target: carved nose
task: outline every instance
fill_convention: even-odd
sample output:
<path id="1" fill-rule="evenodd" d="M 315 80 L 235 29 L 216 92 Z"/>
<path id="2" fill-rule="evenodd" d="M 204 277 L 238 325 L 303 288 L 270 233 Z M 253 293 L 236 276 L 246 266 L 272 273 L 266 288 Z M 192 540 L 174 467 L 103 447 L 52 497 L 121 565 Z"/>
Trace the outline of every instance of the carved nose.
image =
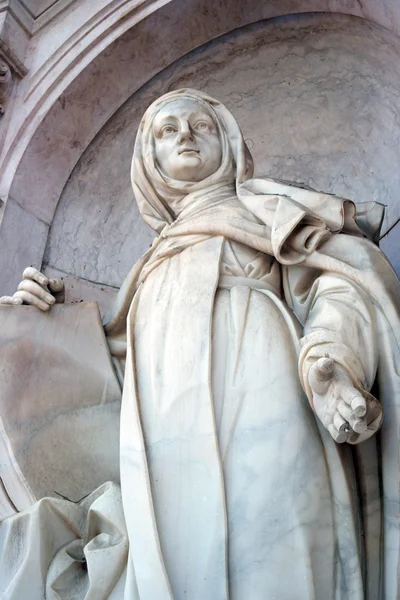
<path id="1" fill-rule="evenodd" d="M 179 138 L 179 142 L 182 143 L 186 142 L 187 141 L 193 141 L 194 139 L 193 134 L 190 128 L 189 127 L 185 127 L 181 129 Z"/>

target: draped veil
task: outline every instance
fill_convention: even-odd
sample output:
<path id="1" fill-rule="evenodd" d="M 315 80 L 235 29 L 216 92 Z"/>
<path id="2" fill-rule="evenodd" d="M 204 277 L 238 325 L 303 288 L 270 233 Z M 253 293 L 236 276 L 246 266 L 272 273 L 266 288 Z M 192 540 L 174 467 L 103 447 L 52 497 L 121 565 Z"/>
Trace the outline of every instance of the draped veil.
<path id="1" fill-rule="evenodd" d="M 124 332 L 125 321 L 134 292 L 146 273 L 161 260 L 209 236 L 222 235 L 249 245 L 277 258 L 281 264 L 302 264 L 323 241 L 328 239 L 332 233 L 341 231 L 358 236 L 363 235 L 361 230 L 375 233 L 382 221 L 382 212 L 375 203 L 368 203 L 365 209 L 359 210 L 356 224 L 354 204 L 349 200 L 295 186 L 272 179 L 253 179 L 253 161 L 238 124 L 230 111 L 220 102 L 201 92 L 189 89 L 180 89 L 166 94 L 154 102 L 146 111 L 139 126 L 132 160 L 131 179 L 136 201 L 144 221 L 159 234 L 152 247 L 132 269 L 122 286 L 116 302 L 105 319 L 105 326 L 109 336 Z M 201 182 L 189 182 L 174 180 L 166 176 L 156 163 L 153 123 L 158 112 L 168 104 L 183 97 L 197 102 L 211 115 L 218 128 L 222 149 L 221 165 L 216 172 Z"/>

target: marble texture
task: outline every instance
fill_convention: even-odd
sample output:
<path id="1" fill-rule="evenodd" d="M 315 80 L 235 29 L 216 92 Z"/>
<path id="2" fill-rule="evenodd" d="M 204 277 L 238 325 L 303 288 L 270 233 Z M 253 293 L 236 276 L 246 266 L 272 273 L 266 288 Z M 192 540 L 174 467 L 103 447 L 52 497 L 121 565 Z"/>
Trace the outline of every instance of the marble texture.
<path id="1" fill-rule="evenodd" d="M 29 45 L 30 39 L 29 27 L 32 21 L 32 19 L 28 12 L 19 0 L 1 1 L 0 8 L 0 56 L 7 60 L 17 74 L 21 77 L 25 76 L 27 72 L 25 61 L 26 53 Z"/>
<path id="2" fill-rule="evenodd" d="M 40 501 L 28 511 L 15 514 L 0 525 L 0 597 L 5 600 L 104 600 L 122 600 L 125 585 L 128 544 L 120 491 L 117 485 L 109 483 L 103 485 L 78 503 L 72 503 L 62 499 L 46 498 Z M 37 537 L 39 531 L 43 542 L 38 546 Z M 136 595 L 131 594 L 128 600 L 138 600 Z"/>
<path id="3" fill-rule="evenodd" d="M 109 353 L 94 304 L 51 306 L 49 313 L 38 314 L 36 307 L 2 306 L 19 318 L 5 318 L 5 367 L 0 384 L 7 414 L 2 438 L 13 451 L 2 479 L 11 506 L 10 481 L 26 481 L 10 468 L 17 465 L 33 479 L 43 473 L 54 483 L 55 468 L 37 467 L 36 436 L 28 457 L 34 469 L 27 468 L 21 441 L 36 419 L 23 420 L 27 411 L 54 410 L 47 393 L 61 377 L 58 403 L 66 396 L 78 415 L 82 404 L 101 390 L 100 415 L 107 437 L 116 431 L 105 409 L 110 393 L 112 406 L 118 403 L 119 389 L 109 355 L 123 384 L 120 437 L 120 467 L 123 515 L 118 487 L 111 483 L 101 487 L 82 501 L 46 499 L 31 505 L 22 514 L 8 516 L 0 526 L 0 552 L 9 600 L 15 600 L 34 583 L 34 599 L 66 600 L 71 589 L 75 600 L 87 600 L 87 593 L 105 600 L 203 600 L 238 600 L 247 596 L 304 600 L 397 597 L 400 538 L 398 485 L 400 469 L 397 452 L 400 411 L 396 365 L 400 345 L 398 304 L 399 280 L 373 241 L 380 226 L 379 210 L 367 213 L 346 199 L 267 178 L 254 178 L 252 157 L 233 115 L 224 105 L 201 92 L 187 89 L 165 94 L 148 108 L 139 131 L 132 160 L 131 181 L 141 218 L 160 235 L 129 273 L 104 324 Z M 95 420 L 89 418 L 90 432 L 80 436 L 104 452 L 83 451 L 84 460 L 104 463 L 111 450 Z M 382 423 L 382 402 L 388 415 L 378 449 L 375 436 Z M 27 357 L 32 386 L 19 376 Z M 20 402 L 22 384 L 27 399 L 39 389 L 38 402 Z M 80 425 L 67 414 L 73 440 Z M 379 381 L 380 403 L 373 395 L 374 380 Z M 38 573 L 35 535 L 41 539 Z M 45 446 L 49 448 L 48 427 L 44 427 Z M 32 350 L 26 331 L 39 347 Z M 98 359 L 97 342 L 102 348 L 103 361 Z M 73 451 L 81 449 L 76 438 Z"/>
<path id="4" fill-rule="evenodd" d="M 25 267 L 29 266 L 40 267 L 45 246 L 48 234 L 48 225 L 23 208 L 10 197 L 7 202 L 6 209 L 3 208 L 4 213 L 0 228 L 2 239 L 2 248 L 7 248 L 7 252 L 3 251 L 0 254 L 0 271 L 2 275 L 2 284 L 0 284 L 0 296 L 6 293 L 11 289 L 15 289 L 21 279 L 22 273 Z M 18 236 L 14 233 L 18 231 Z"/>
<path id="5" fill-rule="evenodd" d="M 86 300 L 96 302 L 98 305 L 101 317 L 103 317 L 115 299 L 118 291 L 118 288 L 108 286 L 91 282 L 85 279 L 72 276 L 64 272 L 47 266 L 43 270 L 44 274 L 49 278 L 60 278 L 64 282 L 65 290 L 65 304 L 78 303 Z"/>
<path id="6" fill-rule="evenodd" d="M 18 97 L 18 109 L 10 129 L 3 167 L 6 173 L 0 189 L 1 194 L 7 196 L 12 180 L 24 151 L 28 148 L 34 132 L 39 129 L 44 115 L 51 112 L 54 105 L 76 76 L 85 84 L 87 65 L 101 57 L 103 51 L 120 42 L 122 35 L 131 28 L 134 32 L 133 40 L 141 42 L 136 52 L 140 53 L 140 47 L 144 47 L 143 60 L 152 54 L 152 45 L 146 45 L 152 38 L 140 27 L 145 18 L 153 31 L 162 39 L 166 23 L 174 43 L 164 50 L 175 55 L 164 66 L 198 46 L 233 29 L 262 20 L 289 14 L 320 12 L 354 15 L 378 24 L 397 34 L 399 30 L 399 11 L 395 0 L 350 0 L 271 0 L 261 3 L 257 0 L 237 0 L 230 2 L 227 10 L 226 3 L 207 0 L 199 1 L 188 11 L 186 2 L 155 1 L 143 3 L 136 0 L 100 0 L 94 4 L 89 0 L 79 2 L 79 9 L 74 5 L 58 17 L 55 27 L 45 27 L 36 34 L 30 46 L 29 58 L 32 69 L 32 80 L 26 85 L 21 85 Z M 122 96 L 113 107 L 110 114 L 134 91 L 128 77 L 120 89 Z M 106 120 L 106 111 L 93 120 L 92 137 Z M 57 1 L 47 13 L 51 20 L 53 10 L 68 5 L 68 0 Z M 65 134 L 62 126 L 59 132 L 73 141 L 80 134 L 78 124 L 75 131 Z M 111 74 L 109 92 L 111 98 L 113 85 L 121 83 L 116 75 Z M 155 74 L 160 68 L 157 61 L 144 71 Z M 146 63 L 142 60 L 130 64 L 131 74 L 139 64 L 139 68 Z M 41 28 L 45 22 L 40 18 L 33 24 Z M 103 90 L 104 83 L 102 75 L 98 73 L 98 80 Z M 135 78 L 139 85 L 140 76 Z M 71 166 L 76 162 L 71 158 Z M 187 14 L 188 22 L 183 20 Z"/>
<path id="7" fill-rule="evenodd" d="M 6 492 L 0 521 L 10 511 L 26 509 L 37 500 L 44 497 L 63 497 L 76 502 L 107 480 L 119 481 L 119 451 L 118 447 L 120 400 L 120 388 L 115 376 L 95 302 L 53 306 L 50 314 L 42 314 L 36 307 L 22 306 L 0 306 L 1 337 L 0 342 L 0 384 L 1 388 L 0 405 L 1 427 L 0 478 Z"/>
<path id="8" fill-rule="evenodd" d="M 358 543 L 361 511 L 374 529 L 366 535 L 372 546 L 380 535 L 380 505 L 371 508 L 370 495 L 376 498 L 379 482 L 376 476 L 361 506 L 355 492 L 354 467 L 365 482 L 360 466 L 354 466 L 348 448 L 341 449 L 313 419 L 297 378 L 323 425 L 336 441 L 366 445 L 370 468 L 378 465 L 374 435 L 381 422 L 381 407 L 370 393 L 378 361 L 398 350 L 398 339 L 386 343 L 376 333 L 382 308 L 386 317 L 398 321 L 396 305 L 399 282 L 378 249 L 363 237 L 353 218 L 354 206 L 345 200 L 265 179 L 252 179 L 252 161 L 236 123 L 224 106 L 200 92 L 185 90 L 160 97 L 147 111 L 136 141 L 131 172 L 135 197 L 144 220 L 161 235 L 130 273 L 104 326 L 114 358 L 125 359 L 121 344 L 126 340 L 126 362 L 121 420 L 121 480 L 131 559 L 140 599 L 243 598 L 251 591 L 254 597 L 292 598 L 295 580 L 296 598 L 378 597 L 380 576 L 392 587 L 394 554 L 389 539 L 384 538 L 385 568 L 368 562 L 368 580 L 362 580 L 367 561 Z M 201 182 L 195 181 L 193 152 L 199 153 L 197 169 L 212 165 L 214 153 L 201 150 L 206 137 L 211 148 L 215 132 L 212 126 L 197 128 L 197 119 L 205 123 L 203 109 L 218 123 L 222 150 L 219 168 Z M 354 400 L 365 402 L 367 427 L 358 431 L 353 419 Z M 342 397 L 348 405 L 345 430 L 333 414 L 342 415 Z M 163 161 L 166 146 L 179 169 Z M 327 370 L 314 380 L 315 369 L 322 363 Z M 393 389 L 398 379 L 393 371 L 388 378 Z M 293 577 L 284 579 L 288 563 Z M 186 176 L 177 179 L 184 163 Z M 391 470 L 390 455 L 384 469 Z M 184 161 L 178 156 L 190 150 Z M 349 235 L 331 235 L 345 230 Z M 279 293 L 282 276 L 284 293 Z"/>
<path id="9" fill-rule="evenodd" d="M 13 101 L 16 90 L 15 87 L 15 74 L 14 77 L 9 65 L 3 61 L 0 55 L 0 66 L 2 67 L 6 66 L 8 72 L 4 73 L 4 68 L 1 69 L 0 78 L 0 111 L 1 115 L 0 128 L 0 153 L 5 139 L 8 124 L 11 120 L 12 114 Z M 0 216 L 0 223 L 1 221 L 1 214 Z"/>
<path id="10" fill-rule="evenodd" d="M 33 24 L 39 28 L 30 42 L 27 56 L 30 75 L 16 85 L 13 115 L 9 123 L 2 125 L 6 132 L 4 150 L 0 159 L 0 197 L 5 201 L 10 195 L 36 216 L 50 224 L 56 205 L 71 171 L 84 150 L 115 111 L 134 93 L 160 71 L 195 48 L 232 30 L 265 19 L 300 13 L 337 13 L 359 17 L 386 29 L 389 46 L 396 47 L 399 28 L 399 11 L 396 0 L 350 0 L 270 0 L 266 3 L 255 0 L 235 0 L 229 3 L 199 0 L 188 10 L 186 0 L 139 2 L 135 0 L 102 0 L 96 3 L 86 0 L 69 5 L 69 0 L 58 2 L 41 16 L 53 18 L 59 8 L 67 8 L 46 25 L 40 18 Z M 164 39 L 166 30 L 175 43 L 161 46 L 153 40 Z M 0 12 L 8 9 L 8 0 L 0 5 Z M 13 10 L 21 4 L 12 0 Z M 16 238 L 19 234 L 17 228 L 13 234 Z"/>
<path id="11" fill-rule="evenodd" d="M 353 199 L 358 202 L 375 200 L 388 205 L 384 230 L 400 215 L 397 200 L 400 188 L 399 171 L 400 128 L 398 123 L 400 88 L 399 43 L 382 29 L 356 19 L 321 17 L 291 19 L 281 22 L 265 22 L 228 35 L 189 55 L 165 71 L 132 97 L 108 123 L 83 155 L 64 190 L 51 228 L 44 263 L 81 278 L 116 287 L 120 285 L 130 266 L 150 245 L 153 235 L 139 218 L 127 177 L 131 151 L 139 120 L 146 105 L 167 89 L 190 86 L 210 92 L 225 101 L 237 117 L 256 161 L 257 173 L 299 182 Z"/>

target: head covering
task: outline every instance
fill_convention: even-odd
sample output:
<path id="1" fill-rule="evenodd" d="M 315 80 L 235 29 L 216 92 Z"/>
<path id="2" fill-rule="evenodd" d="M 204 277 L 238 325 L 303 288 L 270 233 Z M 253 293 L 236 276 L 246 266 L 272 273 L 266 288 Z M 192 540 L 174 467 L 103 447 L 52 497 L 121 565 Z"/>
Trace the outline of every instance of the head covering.
<path id="1" fill-rule="evenodd" d="M 226 107 L 209 96 L 191 89 L 182 89 L 164 95 L 148 108 L 139 126 L 132 164 L 132 183 L 139 209 L 146 223 L 160 234 L 154 241 L 151 247 L 132 269 L 120 289 L 115 304 L 104 320 L 107 335 L 116 337 L 125 335 L 127 315 L 135 293 L 148 276 L 165 260 L 213 237 L 220 237 L 237 242 L 273 257 L 282 265 L 302 265 L 322 271 L 332 267 L 332 261 L 319 265 L 321 254 L 317 250 L 334 234 L 342 232 L 357 237 L 363 236 L 362 229 L 371 236 L 381 221 L 381 212 L 369 204 L 360 212 L 364 226 L 359 228 L 357 222 L 358 213 L 353 203 L 347 199 L 298 187 L 271 179 L 252 179 L 253 162 L 236 120 Z M 156 165 L 153 125 L 156 114 L 169 103 L 184 98 L 200 103 L 211 114 L 219 130 L 222 149 L 221 165 L 215 173 L 200 182 L 187 182 L 167 178 Z M 185 205 L 177 217 L 171 207 L 177 206 L 182 200 Z M 338 242 L 345 239 L 340 235 Z"/>
<path id="2" fill-rule="evenodd" d="M 182 89 L 165 94 L 157 100 L 148 108 L 143 117 L 138 130 L 134 151 L 131 170 L 131 180 L 136 200 L 141 214 L 146 223 L 159 233 L 176 219 L 177 212 L 183 200 L 193 193 L 220 185 L 236 182 L 236 187 L 251 177 L 253 173 L 253 161 L 249 150 L 246 145 L 241 131 L 234 117 L 226 107 L 216 100 L 201 92 L 190 89 Z M 212 117 L 218 129 L 222 148 L 222 157 L 220 166 L 215 173 L 199 182 L 182 181 L 171 178 L 161 171 L 156 162 L 155 153 L 155 143 L 153 129 L 154 120 L 159 111 L 169 104 L 184 97 L 201 104 Z"/>

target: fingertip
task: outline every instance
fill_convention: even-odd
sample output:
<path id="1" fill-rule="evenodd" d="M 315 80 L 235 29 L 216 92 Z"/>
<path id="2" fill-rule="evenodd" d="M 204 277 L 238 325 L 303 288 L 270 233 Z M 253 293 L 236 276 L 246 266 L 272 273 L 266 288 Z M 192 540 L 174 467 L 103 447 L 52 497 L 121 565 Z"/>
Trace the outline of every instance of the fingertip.
<path id="1" fill-rule="evenodd" d="M 345 432 L 338 432 L 336 428 L 332 423 L 328 428 L 329 433 L 336 443 L 341 444 L 346 442 L 347 440 L 348 434 Z"/>
<path id="2" fill-rule="evenodd" d="M 364 419 L 356 419 L 350 423 L 353 430 L 354 431 L 359 434 L 361 434 L 365 432 L 368 428 L 368 427 Z"/>
<path id="3" fill-rule="evenodd" d="M 351 407 L 356 417 L 364 417 L 367 411 L 365 399 L 363 397 L 359 396 L 360 397 L 355 397 L 351 402 Z"/>
<path id="4" fill-rule="evenodd" d="M 317 361 L 318 369 L 322 372 L 328 375 L 332 373 L 335 365 L 334 360 L 328 357 L 323 357 Z"/>
<path id="5" fill-rule="evenodd" d="M 314 393 L 321 394 L 325 394 L 331 382 L 332 371 L 329 362 L 328 365 L 328 371 L 325 370 L 325 363 L 320 361 L 324 361 L 327 359 L 320 359 L 313 364 L 309 372 L 309 382 L 312 389 Z"/>
<path id="6" fill-rule="evenodd" d="M 22 274 L 22 278 L 24 279 L 27 278 L 31 278 L 35 273 L 36 271 L 37 270 L 32 267 L 29 267 L 25 268 Z"/>
<path id="7" fill-rule="evenodd" d="M 347 434 L 348 433 L 350 429 L 350 425 L 349 424 L 342 416 L 338 411 L 334 415 L 333 423 L 338 432 Z"/>
<path id="8" fill-rule="evenodd" d="M 63 290 L 64 288 L 64 284 L 63 280 L 58 278 L 59 279 L 50 279 L 48 284 L 51 291 L 55 292 L 59 292 Z"/>

